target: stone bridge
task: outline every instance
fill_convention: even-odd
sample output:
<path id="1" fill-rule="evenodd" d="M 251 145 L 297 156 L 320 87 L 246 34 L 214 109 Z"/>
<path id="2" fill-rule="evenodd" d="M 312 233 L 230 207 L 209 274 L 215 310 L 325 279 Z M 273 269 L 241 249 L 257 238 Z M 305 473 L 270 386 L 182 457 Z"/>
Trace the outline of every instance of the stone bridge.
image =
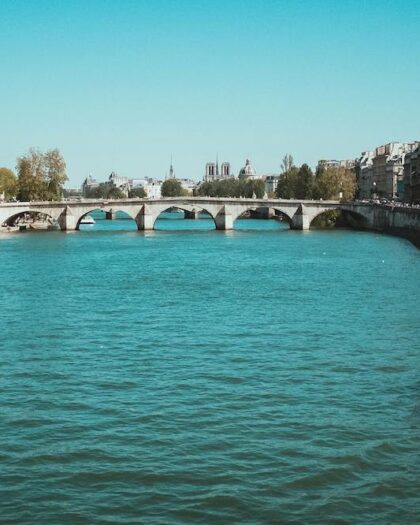
<path id="1" fill-rule="evenodd" d="M 0 225 L 11 225 L 18 216 L 26 213 L 41 212 L 57 223 L 63 231 L 77 230 L 83 217 L 96 210 L 103 210 L 110 218 L 118 211 L 123 211 L 135 221 L 139 230 L 152 230 L 159 215 L 168 209 L 175 208 L 185 211 L 186 217 L 195 218 L 199 212 L 207 212 L 213 220 L 217 230 L 229 230 L 233 228 L 234 221 L 244 213 L 251 210 L 282 215 L 292 229 L 307 230 L 317 216 L 329 210 L 342 209 L 349 224 L 354 227 L 382 231 L 407 229 L 420 232 L 420 209 L 387 206 L 356 202 L 342 203 L 338 201 L 290 200 L 282 199 L 211 198 L 207 197 L 174 197 L 157 199 L 129 199 L 107 200 L 86 199 L 74 201 L 48 202 L 10 203 L 0 204 Z"/>
<path id="2" fill-rule="evenodd" d="M 341 206 L 339 202 L 333 201 L 303 201 L 271 199 L 217 198 L 193 197 L 174 197 L 158 199 L 137 199 L 100 200 L 86 199 L 78 201 L 51 202 L 7 203 L 0 205 L 0 225 L 10 225 L 20 215 L 27 213 L 40 212 L 46 215 L 59 224 L 60 228 L 65 231 L 77 230 L 83 217 L 96 210 L 103 210 L 110 219 L 117 211 L 122 211 L 135 220 L 139 230 L 152 230 L 159 215 L 168 209 L 175 208 L 185 211 L 187 218 L 195 218 L 199 212 L 207 212 L 214 221 L 216 229 L 223 230 L 232 229 L 234 221 L 245 212 L 252 210 L 264 211 L 282 215 L 293 229 L 309 229 L 311 223 L 316 216 L 330 209 L 336 209 Z"/>

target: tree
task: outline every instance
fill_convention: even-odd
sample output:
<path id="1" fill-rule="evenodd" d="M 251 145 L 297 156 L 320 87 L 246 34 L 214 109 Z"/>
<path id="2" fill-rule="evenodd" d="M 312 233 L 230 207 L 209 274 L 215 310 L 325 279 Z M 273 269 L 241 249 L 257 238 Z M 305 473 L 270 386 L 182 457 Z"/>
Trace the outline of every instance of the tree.
<path id="1" fill-rule="evenodd" d="M 17 159 L 18 185 L 18 195 L 20 199 L 24 201 L 39 200 L 56 200 L 60 199 L 64 183 L 68 179 L 65 172 L 66 165 L 64 160 L 57 149 L 47 151 L 45 154 L 38 150 L 31 149 L 28 154 Z"/>
<path id="2" fill-rule="evenodd" d="M 249 179 L 246 181 L 245 190 L 245 197 L 252 198 L 254 197 L 260 199 L 264 197 L 265 191 L 265 184 L 263 180 L 259 179 Z"/>
<path id="3" fill-rule="evenodd" d="M 142 198 L 146 198 L 147 196 L 147 194 L 145 190 L 142 186 L 138 186 L 140 187 L 133 188 L 129 191 L 128 196 L 130 198 L 136 198 L 134 197 Z"/>
<path id="4" fill-rule="evenodd" d="M 308 199 L 312 198 L 314 179 L 313 172 L 307 164 L 302 164 L 299 169 L 295 166 L 291 166 L 287 171 L 282 174 L 278 183 L 276 193 L 279 198 Z"/>
<path id="5" fill-rule="evenodd" d="M 183 196 L 185 192 L 184 191 L 183 189 L 180 181 L 174 178 L 171 178 L 164 181 L 161 188 L 161 193 L 162 197 L 172 197 Z"/>
<path id="6" fill-rule="evenodd" d="M 108 198 L 109 190 L 109 185 L 106 183 L 100 183 L 98 186 L 94 187 L 87 188 L 85 191 L 85 197 L 90 198 L 103 199 Z"/>
<path id="7" fill-rule="evenodd" d="M 87 198 L 104 199 L 122 199 L 126 197 L 125 193 L 121 189 L 106 182 L 104 182 L 93 188 L 89 188 L 85 191 L 85 195 Z"/>
<path id="8" fill-rule="evenodd" d="M 28 154 L 17 159 L 18 185 L 18 196 L 21 201 L 43 200 L 46 196 L 47 189 L 45 182 L 45 176 L 43 162 L 43 156 L 41 152 L 33 149 L 31 149 Z"/>
<path id="9" fill-rule="evenodd" d="M 119 188 L 115 186 L 110 186 L 112 187 L 109 187 L 106 198 L 113 199 L 122 199 L 126 197 L 126 196 L 123 191 Z"/>
<path id="10" fill-rule="evenodd" d="M 277 186 L 276 193 L 279 198 L 285 198 L 287 199 L 294 198 L 295 194 L 295 190 L 297 185 L 298 171 L 299 173 L 298 167 L 292 166 L 281 175 Z"/>
<path id="11" fill-rule="evenodd" d="M 356 176 L 352 171 L 341 167 L 336 168 L 331 168 L 320 170 L 316 177 L 314 187 L 314 197 L 318 199 L 331 200 L 331 199 L 336 200 L 340 198 L 345 201 L 353 199 L 357 190 Z"/>
<path id="12" fill-rule="evenodd" d="M 9 199 L 15 197 L 18 189 L 17 180 L 15 173 L 11 170 L 7 168 L 3 167 L 4 168 L 0 168 L 0 193 L 4 193 L 5 199 Z"/>
<path id="13" fill-rule="evenodd" d="M 283 174 L 287 173 L 294 165 L 294 161 L 292 156 L 293 155 L 287 154 L 282 158 L 281 169 Z"/>
<path id="14" fill-rule="evenodd" d="M 295 183 L 294 194 L 294 198 L 299 199 L 308 199 L 312 198 L 312 194 L 314 181 L 314 176 L 312 171 L 310 167 L 306 164 L 302 164 L 298 171 Z"/>
<path id="15" fill-rule="evenodd" d="M 46 182 L 48 189 L 48 200 L 60 200 L 64 184 L 68 179 L 66 172 L 66 164 L 58 149 L 48 150 L 44 155 L 45 173 Z"/>

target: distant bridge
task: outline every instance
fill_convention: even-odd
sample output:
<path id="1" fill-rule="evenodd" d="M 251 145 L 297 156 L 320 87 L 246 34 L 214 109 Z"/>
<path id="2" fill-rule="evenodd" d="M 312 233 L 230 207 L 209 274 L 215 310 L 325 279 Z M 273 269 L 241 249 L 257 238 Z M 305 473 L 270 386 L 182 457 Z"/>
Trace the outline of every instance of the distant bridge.
<path id="1" fill-rule="evenodd" d="M 293 230 L 308 230 L 316 217 L 329 210 L 341 210 L 352 227 L 391 232 L 406 229 L 420 233 L 420 209 L 376 205 L 368 203 L 352 202 L 300 200 L 192 197 L 173 197 L 157 199 L 141 199 L 137 198 L 112 200 L 87 199 L 55 202 L 0 203 L 0 225 L 6 226 L 13 224 L 17 217 L 26 213 L 41 212 L 57 222 L 63 232 L 77 230 L 83 217 L 96 210 L 103 210 L 110 218 L 118 211 L 124 212 L 135 221 L 139 230 L 152 230 L 159 215 L 168 209 L 175 208 L 185 211 L 187 217 L 194 218 L 199 212 L 207 212 L 214 222 L 217 230 L 231 230 L 235 220 L 248 211 L 270 211 L 275 214 L 282 215 Z"/>

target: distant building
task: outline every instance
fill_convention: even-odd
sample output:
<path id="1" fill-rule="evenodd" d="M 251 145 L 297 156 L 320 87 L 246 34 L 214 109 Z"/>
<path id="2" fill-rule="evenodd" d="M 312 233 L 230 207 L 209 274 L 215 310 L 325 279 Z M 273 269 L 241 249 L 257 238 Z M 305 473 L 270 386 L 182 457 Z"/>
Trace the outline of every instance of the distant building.
<path id="1" fill-rule="evenodd" d="M 219 172 L 219 166 L 218 161 L 215 162 L 207 162 L 205 169 L 205 174 L 203 180 L 207 182 L 226 178 L 231 177 L 231 170 L 229 162 L 222 162 Z"/>
<path id="2" fill-rule="evenodd" d="M 171 161 L 169 173 L 169 178 L 172 179 L 170 178 L 175 178 L 175 174 L 172 162 L 172 159 Z"/>
<path id="3" fill-rule="evenodd" d="M 131 187 L 131 181 L 128 177 L 122 176 L 119 175 L 114 172 L 111 172 L 107 182 L 108 186 L 117 188 L 120 189 L 127 197 Z"/>
<path id="4" fill-rule="evenodd" d="M 317 171 L 333 168 L 343 168 L 351 170 L 355 168 L 356 161 L 352 159 L 340 160 L 323 160 L 318 160 Z"/>
<path id="5" fill-rule="evenodd" d="M 277 187 L 280 177 L 280 175 L 267 175 L 262 177 L 265 182 L 265 190 L 268 195 L 276 193 Z"/>
<path id="6" fill-rule="evenodd" d="M 86 195 L 89 191 L 90 190 L 98 187 L 100 183 L 90 175 L 83 181 L 82 186 L 82 191 L 83 195 Z"/>
<path id="7" fill-rule="evenodd" d="M 217 164 L 212 162 L 208 162 L 206 165 L 205 170 L 204 180 L 208 182 L 209 181 L 216 180 L 218 177 L 218 166 Z"/>
<path id="8" fill-rule="evenodd" d="M 158 179 L 147 177 L 148 178 L 136 179 L 131 180 L 131 189 L 141 187 L 145 190 L 147 197 L 153 199 L 157 199 L 161 198 L 161 189 L 163 181 Z"/>
<path id="9" fill-rule="evenodd" d="M 356 160 L 356 164 L 355 168 L 357 187 L 357 195 L 359 199 L 371 199 L 376 191 L 372 178 L 372 160 L 374 156 L 374 151 L 366 151 L 361 154 L 360 158 Z"/>
<path id="10" fill-rule="evenodd" d="M 148 198 L 154 199 L 158 199 L 162 197 L 161 192 L 162 185 L 163 181 L 157 179 L 149 178 L 148 177 L 147 182 L 147 183 L 144 187 L 145 190 Z"/>
<path id="11" fill-rule="evenodd" d="M 221 165 L 221 177 L 223 178 L 227 177 L 231 177 L 231 172 L 230 163 L 228 162 L 223 162 Z"/>
<path id="12" fill-rule="evenodd" d="M 198 184 L 197 181 L 195 181 L 191 179 L 184 178 L 182 179 L 178 179 L 181 184 L 183 189 L 187 190 L 187 191 L 192 193 L 196 188 Z"/>
<path id="13" fill-rule="evenodd" d="M 403 168 L 404 182 L 404 201 L 416 204 L 420 204 L 420 143 L 417 143 L 417 146 L 410 152 L 405 155 Z"/>
<path id="14" fill-rule="evenodd" d="M 115 172 L 111 172 L 111 173 L 108 179 L 109 184 L 118 188 L 120 188 L 126 186 L 130 184 L 130 181 L 128 177 L 122 176 L 117 175 Z"/>
<path id="15" fill-rule="evenodd" d="M 356 162 L 355 168 L 358 187 L 358 195 L 360 199 L 382 198 L 393 199 L 403 197 L 405 193 L 404 167 L 406 155 L 413 151 L 419 143 L 407 143 L 394 142 L 379 146 L 372 151 L 363 152 L 361 156 Z"/>
<path id="16" fill-rule="evenodd" d="M 140 179 L 130 179 L 130 184 L 131 188 L 130 189 L 138 188 L 139 187 L 143 187 L 143 188 L 149 183 L 147 182 L 151 179 L 146 178 L 142 178 Z"/>
<path id="17" fill-rule="evenodd" d="M 239 177 L 246 178 L 255 179 L 260 178 L 257 174 L 249 159 L 246 159 L 246 161 L 245 166 L 241 168 L 238 175 Z"/>

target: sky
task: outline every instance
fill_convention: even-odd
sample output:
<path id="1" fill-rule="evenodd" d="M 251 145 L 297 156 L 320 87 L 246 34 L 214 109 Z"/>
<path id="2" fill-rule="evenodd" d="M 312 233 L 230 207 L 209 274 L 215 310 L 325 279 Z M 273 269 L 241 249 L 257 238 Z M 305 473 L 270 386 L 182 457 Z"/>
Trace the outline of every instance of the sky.
<path id="1" fill-rule="evenodd" d="M 68 186 L 79 186 L 88 174 L 104 181 L 112 171 L 131 178 L 153 177 L 163 178 L 168 171 L 172 154 L 176 176 L 202 179 L 207 161 L 229 161 L 235 174 L 249 158 L 259 174 L 278 173 L 283 155 L 290 153 L 298 164 L 305 162 L 314 167 L 321 158 L 340 159 L 357 157 L 361 152 L 387 142 L 420 140 L 420 0 L 288 0 L 211 0 L 0 0 L 0 165 L 14 169 L 17 157 L 26 153 L 32 147 L 44 150 L 58 148 L 67 162 Z"/>

